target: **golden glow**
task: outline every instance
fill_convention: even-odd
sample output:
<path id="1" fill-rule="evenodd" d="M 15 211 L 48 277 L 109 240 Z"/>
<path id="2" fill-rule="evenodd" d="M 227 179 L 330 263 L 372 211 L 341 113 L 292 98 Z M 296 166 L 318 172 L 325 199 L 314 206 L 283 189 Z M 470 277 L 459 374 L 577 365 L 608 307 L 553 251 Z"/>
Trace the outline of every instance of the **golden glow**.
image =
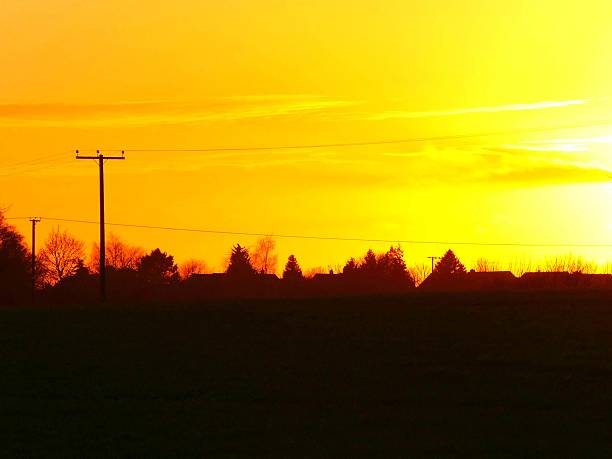
<path id="1" fill-rule="evenodd" d="M 304 3 L 261 0 L 200 1 L 196 0 L 111 0 L 91 2 L 27 0 L 3 5 L 0 26 L 6 39 L 0 43 L 0 203 L 13 215 L 41 215 L 93 220 L 97 218 L 97 172 L 93 164 L 73 160 L 74 149 L 189 149 L 207 147 L 336 144 L 376 140 L 442 137 L 446 140 L 411 143 L 246 152 L 128 152 L 126 162 L 107 165 L 107 221 L 253 232 L 413 240 L 549 243 L 612 243 L 611 183 L 612 71 L 612 4 L 608 1 L 493 2 L 488 0 L 381 1 L 313 0 Z M 125 229 L 112 231 L 149 249 L 159 246 L 182 260 L 196 256 L 219 270 L 232 242 L 252 244 L 254 238 Z M 304 266 L 335 266 L 369 248 L 384 249 L 388 244 L 278 239 L 281 261 L 293 252 Z M 478 255 L 506 260 L 572 251 L 603 262 L 612 259 L 612 250 L 451 246 L 469 266 Z M 442 253 L 448 246 L 403 244 L 409 263 L 426 262 L 425 256 Z M 89 242 L 96 239 L 96 227 L 64 224 Z M 55 224 L 45 220 L 39 226 L 42 237 Z M 477 132 L 497 135 L 460 138 Z M 43 156 L 51 159 L 20 166 Z M 565 127 L 549 132 L 534 128 Z M 27 221 L 18 225 L 28 235 Z"/>

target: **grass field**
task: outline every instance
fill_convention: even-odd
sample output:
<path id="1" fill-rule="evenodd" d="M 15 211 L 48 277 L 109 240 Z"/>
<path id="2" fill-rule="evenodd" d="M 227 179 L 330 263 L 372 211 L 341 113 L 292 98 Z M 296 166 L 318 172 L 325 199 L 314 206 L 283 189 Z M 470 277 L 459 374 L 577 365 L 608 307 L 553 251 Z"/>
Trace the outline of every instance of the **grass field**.
<path id="1" fill-rule="evenodd" d="M 185 305 L 89 306 L 0 309 L 0 437 L 3 457 L 219 457 L 612 457 L 612 294 L 591 293 L 476 295 L 416 294 L 402 297 L 312 300 L 243 301 Z"/>

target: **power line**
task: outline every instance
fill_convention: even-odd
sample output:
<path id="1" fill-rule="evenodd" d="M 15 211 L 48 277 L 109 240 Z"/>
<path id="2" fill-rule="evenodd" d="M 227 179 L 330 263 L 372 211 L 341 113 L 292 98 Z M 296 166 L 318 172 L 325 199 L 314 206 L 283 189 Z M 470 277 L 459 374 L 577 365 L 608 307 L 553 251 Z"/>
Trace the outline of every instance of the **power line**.
<path id="1" fill-rule="evenodd" d="M 390 243 L 401 243 L 419 245 L 445 245 L 452 246 L 456 245 L 473 246 L 532 247 L 598 248 L 612 248 L 612 243 L 608 244 L 578 243 L 505 243 L 483 242 L 457 241 L 412 240 L 400 239 L 358 238 L 348 237 L 330 236 L 287 234 L 230 231 L 192 228 L 171 227 L 122 223 L 107 223 L 105 224 L 111 226 L 159 230 L 215 234 L 245 236 L 255 236 L 259 237 L 270 236 L 282 238 L 355 242 Z M 50 217 L 40 217 L 46 220 L 53 221 L 100 225 L 99 221 L 84 220 Z M 17 219 L 23 219 L 28 217 L 7 217 L 6 220 Z"/>
<path id="2" fill-rule="evenodd" d="M 203 153 L 226 152 L 246 152 L 331 148 L 402 144 L 469 139 L 526 133 L 549 132 L 554 131 L 611 125 L 612 121 L 607 120 L 581 124 L 573 124 L 543 127 L 526 128 L 511 130 L 479 133 L 397 139 L 331 143 L 263 146 L 219 147 L 195 148 L 188 149 L 174 148 L 125 149 L 119 150 L 106 148 L 105 152 L 118 152 L 125 151 L 142 153 L 143 152 L 153 153 L 176 152 L 199 152 Z M 0 177 L 11 176 L 26 170 L 30 171 L 39 169 L 41 167 L 56 167 L 69 162 L 69 158 L 59 162 L 55 161 L 67 155 L 63 153 L 56 153 L 6 165 L 1 167 L 9 173 L 0 174 Z M 80 150 L 84 152 L 91 150 Z"/>
<path id="3" fill-rule="evenodd" d="M 64 153 L 54 153 L 56 154 L 51 154 L 38 157 L 14 163 L 11 163 L 7 165 L 0 165 L 4 169 L 20 168 L 19 167 L 34 165 L 51 162 L 62 157 L 64 157 L 67 155 Z"/>
<path id="4" fill-rule="evenodd" d="M 153 153 L 176 152 L 224 152 L 289 150 L 350 147 L 397 144 L 418 143 L 432 141 L 439 141 L 458 140 L 485 137 L 491 137 L 514 134 L 546 132 L 570 129 L 575 129 L 611 125 L 612 121 L 606 120 L 592 123 L 516 129 L 512 130 L 477 133 L 440 136 L 420 137 L 401 139 L 378 140 L 355 142 L 308 144 L 281 145 L 271 146 L 214 147 L 184 149 L 178 148 L 149 148 L 133 149 L 127 148 L 119 150 L 110 149 L 104 150 L 108 152 L 146 152 Z"/>
<path id="5" fill-rule="evenodd" d="M 10 177 L 24 173 L 35 171 L 44 168 L 48 169 L 51 168 L 55 168 L 62 166 L 71 161 L 71 159 L 64 153 L 48 155 L 17 163 L 13 163 L 7 166 L 0 166 L 0 170 L 6 173 L 1 173 L 0 177 Z"/>

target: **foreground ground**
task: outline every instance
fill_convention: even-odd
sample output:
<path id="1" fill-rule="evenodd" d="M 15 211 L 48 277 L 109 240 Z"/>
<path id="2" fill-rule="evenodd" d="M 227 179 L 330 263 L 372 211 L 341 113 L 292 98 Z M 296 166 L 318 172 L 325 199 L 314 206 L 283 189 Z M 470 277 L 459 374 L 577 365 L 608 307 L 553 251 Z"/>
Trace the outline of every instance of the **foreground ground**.
<path id="1" fill-rule="evenodd" d="M 0 442 L 4 456 L 222 457 L 612 457 L 612 294 L 572 294 L 454 295 L 415 295 L 398 298 L 369 298 L 334 300 L 243 301 L 196 305 L 96 306 L 0 309 Z"/>

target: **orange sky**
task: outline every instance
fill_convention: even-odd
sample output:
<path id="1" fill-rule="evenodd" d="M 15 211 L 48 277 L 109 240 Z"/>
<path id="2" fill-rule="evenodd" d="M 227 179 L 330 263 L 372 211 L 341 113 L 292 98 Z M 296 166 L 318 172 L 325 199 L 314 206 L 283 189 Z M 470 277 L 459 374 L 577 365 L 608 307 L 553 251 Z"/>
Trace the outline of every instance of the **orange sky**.
<path id="1" fill-rule="evenodd" d="M 128 160 L 107 165 L 107 221 L 245 232 L 297 234 L 382 239 L 538 243 L 612 243 L 612 158 L 611 74 L 612 66 L 612 4 L 608 1 L 451 1 L 246 1 L 203 2 L 194 0 L 126 1 L 26 0 L 3 5 L 0 25 L 4 38 L 0 44 L 0 202 L 12 217 L 35 215 L 91 220 L 98 219 L 96 165 L 74 159 L 74 150 L 126 148 Z M 218 271 L 232 243 L 253 244 L 252 237 L 109 228 L 130 243 L 169 251 L 179 260 L 201 258 Z M 417 263 L 452 247 L 469 266 L 480 255 L 503 260 L 572 252 L 603 262 L 612 260 L 611 248 L 483 247 L 403 244 L 408 263 Z M 370 247 L 385 250 L 388 244 L 277 239 L 281 260 L 293 252 L 304 266 L 334 266 Z M 397 144 L 236 152 L 134 152 L 128 150 L 352 143 L 383 140 L 459 136 L 494 132 L 498 135 Z M 61 224 L 90 243 L 98 232 L 93 225 Z M 39 225 L 41 239 L 56 223 L 47 220 Z M 29 236 L 28 221 L 14 223 Z M 529 131 L 543 126 L 564 129 Z"/>

